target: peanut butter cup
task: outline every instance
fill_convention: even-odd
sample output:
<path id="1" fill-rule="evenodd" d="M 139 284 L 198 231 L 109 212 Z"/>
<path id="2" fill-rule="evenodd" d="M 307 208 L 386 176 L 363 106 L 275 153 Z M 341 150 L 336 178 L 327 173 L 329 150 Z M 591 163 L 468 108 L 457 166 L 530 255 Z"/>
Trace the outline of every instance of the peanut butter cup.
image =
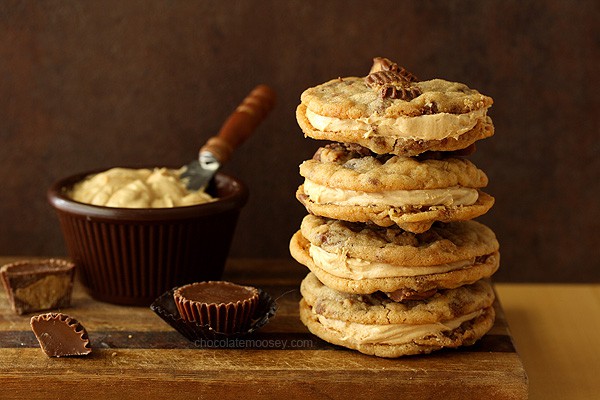
<path id="1" fill-rule="evenodd" d="M 8 296 L 10 304 L 14 312 L 21 314 L 37 311 L 64 308 L 70 305 L 73 284 L 74 270 L 75 265 L 71 262 L 59 259 L 47 259 L 36 261 L 24 261 L 7 264 L 0 269 L 0 275 Z"/>
<path id="2" fill-rule="evenodd" d="M 248 328 L 259 300 L 259 291 L 253 287 L 239 285 L 224 281 L 208 281 L 190 284 L 177 288 L 173 295 L 178 311 L 184 320 L 195 322 L 201 325 L 205 325 L 218 332 L 225 333 L 232 333 L 239 332 Z"/>
<path id="3" fill-rule="evenodd" d="M 88 355 L 92 350 L 86 329 L 75 319 L 60 313 L 48 313 L 32 317 L 30 323 L 33 331 L 40 344 L 41 348 L 48 357 L 76 356 Z"/>

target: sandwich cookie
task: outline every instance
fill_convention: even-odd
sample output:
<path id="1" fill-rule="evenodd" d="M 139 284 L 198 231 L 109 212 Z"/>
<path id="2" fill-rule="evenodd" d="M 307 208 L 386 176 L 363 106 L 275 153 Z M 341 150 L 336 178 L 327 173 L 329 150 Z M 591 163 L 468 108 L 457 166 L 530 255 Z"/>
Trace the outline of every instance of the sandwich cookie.
<path id="1" fill-rule="evenodd" d="M 398 357 L 408 355 L 429 353 L 435 350 L 471 345 L 489 331 L 494 324 L 495 312 L 493 308 L 494 294 L 490 284 L 484 280 L 454 289 L 440 291 L 433 296 L 424 300 L 415 300 L 396 302 L 380 294 L 362 295 L 342 293 L 329 288 L 321 283 L 314 274 L 310 273 L 301 284 L 300 318 L 312 333 L 330 343 L 357 350 L 361 353 L 383 357 Z"/>
<path id="2" fill-rule="evenodd" d="M 378 155 L 361 146 L 337 143 L 333 143 L 319 149 L 312 159 L 302 162 L 299 173 L 306 179 L 295 195 L 311 214 L 354 222 L 367 222 L 386 227 L 395 224 L 405 230 L 417 233 L 427 231 L 435 221 L 446 222 L 471 219 L 486 213 L 493 206 L 494 198 L 481 190 L 488 182 L 487 176 L 467 159 L 455 157 L 440 157 L 438 152 L 418 157 L 410 157 L 390 155 Z"/>
<path id="3" fill-rule="evenodd" d="M 499 267 L 499 245 L 493 232 L 483 224 L 473 221 L 434 224 L 429 231 L 419 234 L 410 233 L 396 227 L 383 228 L 307 215 L 302 221 L 301 228 L 290 240 L 290 253 L 297 261 L 310 269 L 320 281 L 336 291 L 359 294 L 382 292 L 388 297 L 395 300 L 420 299 L 433 295 L 438 289 L 449 289 L 472 283 L 491 276 Z"/>
<path id="4" fill-rule="evenodd" d="M 463 84 L 439 79 L 419 81 L 413 75 L 389 60 L 379 57 L 374 59 L 374 64 L 368 76 L 338 78 L 304 91 L 301 96 L 301 102 L 296 111 L 297 121 L 305 135 L 317 139 L 355 143 L 366 147 L 379 154 L 393 153 L 397 155 L 414 156 L 429 150 L 442 151 L 452 151 L 466 148 L 476 141 L 493 135 L 494 129 L 491 119 L 486 114 L 493 103 L 492 99 Z"/>

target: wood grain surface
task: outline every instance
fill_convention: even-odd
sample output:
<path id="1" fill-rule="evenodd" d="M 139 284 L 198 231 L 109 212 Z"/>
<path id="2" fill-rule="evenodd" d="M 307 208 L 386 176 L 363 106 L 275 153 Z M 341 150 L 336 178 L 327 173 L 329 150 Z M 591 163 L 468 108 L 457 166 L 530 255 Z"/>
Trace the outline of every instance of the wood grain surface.
<path id="1" fill-rule="evenodd" d="M 525 399 L 527 395 L 527 378 L 520 359 L 514 348 L 500 304 L 496 303 L 498 315 L 496 323 L 490 333 L 474 346 L 456 350 L 443 350 L 427 356 L 417 356 L 391 360 L 368 356 L 326 343 L 309 333 L 298 319 L 299 282 L 306 273 L 305 269 L 290 261 L 234 260 L 228 264 L 225 278 L 235 282 L 260 286 L 278 300 L 278 312 L 274 319 L 257 334 L 243 339 L 210 343 L 190 343 L 147 308 L 121 307 L 98 302 L 90 298 L 79 285 L 75 289 L 72 307 L 61 311 L 81 321 L 89 333 L 94 352 L 88 357 L 50 359 L 43 354 L 29 326 L 29 316 L 17 316 L 10 311 L 4 293 L 0 296 L 0 382 L 3 391 L 2 398 L 155 398 L 183 399 L 194 398 L 329 398 L 350 399 L 359 395 L 366 398 Z"/>

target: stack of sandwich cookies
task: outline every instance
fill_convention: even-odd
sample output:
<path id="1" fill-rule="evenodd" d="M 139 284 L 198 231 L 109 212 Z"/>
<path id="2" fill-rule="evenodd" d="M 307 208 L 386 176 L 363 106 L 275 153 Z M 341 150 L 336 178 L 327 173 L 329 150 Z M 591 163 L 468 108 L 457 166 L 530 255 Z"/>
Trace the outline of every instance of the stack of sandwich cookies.
<path id="1" fill-rule="evenodd" d="M 364 78 L 341 78 L 304 91 L 297 112 L 298 121 L 306 136 L 333 141 L 318 150 L 312 159 L 301 163 L 300 173 L 305 179 L 295 195 L 309 212 L 289 244 L 292 256 L 311 271 L 302 284 L 301 319 L 311 332 L 327 341 L 373 355 L 390 357 L 431 352 L 438 349 L 472 344 L 492 327 L 494 296 L 488 281 L 499 267 L 499 245 L 491 229 L 471 219 L 487 213 L 495 200 L 483 191 L 488 182 L 486 175 L 463 156 L 469 154 L 475 141 L 493 135 L 493 125 L 486 113 L 493 100 L 462 84 L 438 80 L 420 82 L 406 70 L 384 58 L 376 58 L 368 76 Z"/>

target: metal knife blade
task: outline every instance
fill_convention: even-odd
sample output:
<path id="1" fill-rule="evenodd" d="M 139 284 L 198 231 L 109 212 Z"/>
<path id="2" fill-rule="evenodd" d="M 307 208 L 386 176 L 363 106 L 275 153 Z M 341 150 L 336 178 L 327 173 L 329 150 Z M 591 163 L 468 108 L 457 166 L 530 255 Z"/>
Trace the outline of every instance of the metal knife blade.
<path id="1" fill-rule="evenodd" d="M 228 161 L 234 150 L 246 140 L 255 130 L 258 125 L 262 122 L 272 109 L 275 103 L 276 94 L 268 85 L 261 84 L 254 88 L 224 123 L 216 136 L 211 137 L 200 149 L 198 159 L 187 165 L 181 176 L 186 181 L 186 185 L 189 190 L 195 191 L 205 188 L 212 178 L 223 164 Z"/>

